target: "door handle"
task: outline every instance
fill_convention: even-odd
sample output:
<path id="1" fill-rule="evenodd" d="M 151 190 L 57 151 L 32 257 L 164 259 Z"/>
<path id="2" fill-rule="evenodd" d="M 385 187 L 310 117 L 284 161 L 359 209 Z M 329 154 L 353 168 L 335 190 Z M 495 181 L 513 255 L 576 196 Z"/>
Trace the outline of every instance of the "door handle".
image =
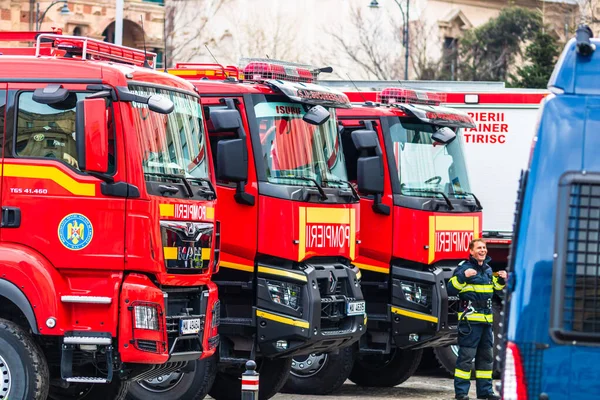
<path id="1" fill-rule="evenodd" d="M 20 208 L 16 207 L 2 207 L 2 217 L 0 226 L 8 228 L 16 228 L 20 227 L 21 219 L 21 213 Z"/>

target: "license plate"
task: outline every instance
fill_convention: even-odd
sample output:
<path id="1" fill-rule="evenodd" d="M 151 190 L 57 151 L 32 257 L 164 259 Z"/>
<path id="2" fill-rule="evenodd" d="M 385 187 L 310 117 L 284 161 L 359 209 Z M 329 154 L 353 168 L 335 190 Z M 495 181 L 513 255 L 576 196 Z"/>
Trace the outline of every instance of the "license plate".
<path id="1" fill-rule="evenodd" d="M 194 318 L 192 319 L 184 319 L 180 320 L 180 332 L 182 335 L 191 334 L 197 334 L 200 332 L 201 326 L 201 319 L 199 318 Z"/>
<path id="2" fill-rule="evenodd" d="M 361 315 L 365 313 L 365 301 L 355 301 L 353 302 L 349 302 L 347 305 L 347 314 L 348 316 L 357 315 Z"/>

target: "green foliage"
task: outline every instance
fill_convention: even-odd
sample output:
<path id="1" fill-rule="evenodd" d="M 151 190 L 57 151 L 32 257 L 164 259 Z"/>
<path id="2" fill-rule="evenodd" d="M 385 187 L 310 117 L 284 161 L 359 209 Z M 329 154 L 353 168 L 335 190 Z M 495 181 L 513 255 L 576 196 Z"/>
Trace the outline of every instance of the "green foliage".
<path id="1" fill-rule="evenodd" d="M 511 75 L 512 81 L 511 86 L 529 88 L 546 88 L 549 79 L 553 71 L 557 59 L 559 55 L 559 44 L 556 38 L 548 33 L 538 32 L 533 41 L 527 48 L 525 52 L 525 60 L 528 63 L 523 67 L 517 68 L 516 76 Z"/>
<path id="2" fill-rule="evenodd" d="M 502 10 L 499 15 L 484 24 L 465 33 L 464 37 L 460 39 L 459 60 L 459 76 L 461 80 L 488 81 L 506 81 L 509 69 L 514 62 L 516 56 L 521 54 L 521 44 L 526 41 L 532 40 L 542 28 L 542 18 L 538 12 L 519 7 L 510 7 Z"/>

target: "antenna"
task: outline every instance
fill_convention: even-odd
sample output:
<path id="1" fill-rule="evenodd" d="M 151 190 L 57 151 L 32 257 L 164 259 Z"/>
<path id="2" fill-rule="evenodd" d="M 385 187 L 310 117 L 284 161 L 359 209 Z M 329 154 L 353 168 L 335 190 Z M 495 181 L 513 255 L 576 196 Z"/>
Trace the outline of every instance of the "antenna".
<path id="1" fill-rule="evenodd" d="M 148 68 L 152 68 L 148 62 L 147 55 L 147 51 L 145 39 L 145 33 L 144 26 L 143 17 L 144 16 L 140 15 L 140 19 L 142 30 L 143 38 L 144 58 L 144 62 L 143 67 Z"/>
<path id="2" fill-rule="evenodd" d="M 346 73 L 347 76 L 350 81 L 354 86 L 359 94 L 363 100 L 365 104 L 369 104 L 368 103 L 366 99 L 361 92 L 355 83 L 350 77 L 348 73 Z"/>
<path id="3" fill-rule="evenodd" d="M 207 44 L 205 44 L 205 46 L 207 50 L 215 62 L 217 64 L 221 65 L 213 54 L 210 50 Z"/>

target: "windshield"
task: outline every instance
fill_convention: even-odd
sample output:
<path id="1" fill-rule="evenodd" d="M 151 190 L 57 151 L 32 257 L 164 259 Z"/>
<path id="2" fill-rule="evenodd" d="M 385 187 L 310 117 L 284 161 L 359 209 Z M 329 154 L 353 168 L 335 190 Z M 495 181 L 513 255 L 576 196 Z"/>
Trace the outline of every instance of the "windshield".
<path id="1" fill-rule="evenodd" d="M 310 106 L 299 103 L 293 103 L 281 96 L 274 96 L 254 95 L 254 109 L 258 125 L 263 158 L 265 163 L 267 180 L 272 183 L 279 184 L 310 186 L 313 179 L 325 186 L 337 186 L 335 181 L 347 181 L 345 165 L 337 128 L 335 110 L 331 108 L 327 109 L 331 115 L 327 122 L 319 126 L 308 124 L 302 118 Z"/>
<path id="2" fill-rule="evenodd" d="M 390 118 L 390 136 L 393 148 L 395 161 L 402 195 L 420 197 L 437 197 L 441 196 L 440 192 L 448 196 L 455 196 L 471 192 L 466 168 L 462 140 L 458 137 L 448 145 L 434 144 L 431 135 L 433 131 L 433 126 L 421 123 L 402 124 L 399 118 Z"/>
<path id="3" fill-rule="evenodd" d="M 144 172 L 149 180 L 156 180 L 155 175 L 168 174 L 183 176 L 190 178 L 207 178 L 209 173 L 206 155 L 206 148 L 201 109 L 197 98 L 178 92 L 146 86 L 129 86 L 130 91 L 142 95 L 149 95 L 158 94 L 172 100 L 174 104 L 174 111 L 167 115 L 150 111 L 147 105 L 134 102 L 134 122 L 136 129 L 139 134 L 143 155 L 142 159 Z"/>

